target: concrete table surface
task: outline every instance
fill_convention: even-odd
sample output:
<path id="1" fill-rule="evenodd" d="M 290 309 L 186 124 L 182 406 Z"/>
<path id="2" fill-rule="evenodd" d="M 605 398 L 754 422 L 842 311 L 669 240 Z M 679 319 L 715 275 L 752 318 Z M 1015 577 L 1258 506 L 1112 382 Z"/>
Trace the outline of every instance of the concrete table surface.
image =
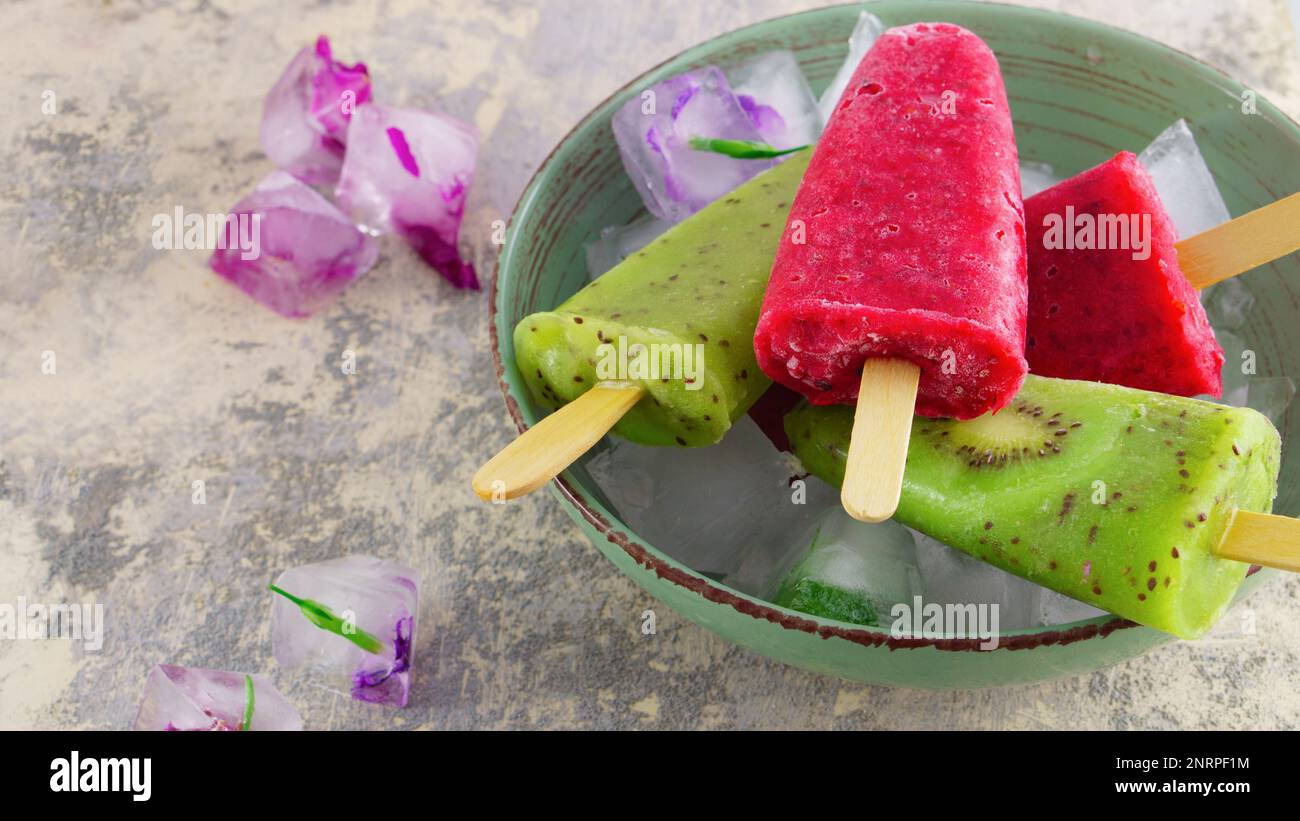
<path id="1" fill-rule="evenodd" d="M 485 137 L 466 224 L 482 272 L 492 271 L 488 225 L 508 213 L 535 168 L 576 120 L 629 78 L 686 47 L 747 23 L 817 5 L 796 0 L 641 2 L 391 0 L 383 3 L 86 2 L 11 2 L 0 8 L 0 28 L 10 35 L 0 58 L 8 102 L 0 130 L 0 535 L 0 602 L 100 603 L 106 628 L 101 650 L 66 640 L 0 640 L 0 728 L 124 728 L 130 726 L 147 669 L 160 662 L 270 673 L 314 728 L 1176 728 L 1297 727 L 1300 710 L 1300 579 L 1276 580 L 1205 641 L 1175 644 L 1125 665 L 1075 679 L 999 690 L 935 693 L 864 686 L 803 672 L 737 648 L 658 605 L 599 556 L 546 493 L 501 508 L 476 501 L 467 480 L 512 434 L 490 367 L 485 294 L 453 291 L 396 241 L 385 241 L 379 265 L 331 307 L 307 321 L 281 320 L 209 274 L 201 251 L 157 251 L 150 241 L 155 213 L 224 211 L 272 168 L 256 144 L 261 99 L 296 49 L 327 32 L 342 60 L 368 62 L 381 101 L 448 111 L 477 124 Z M 283 673 L 271 657 L 267 583 L 286 566 L 355 552 L 397 558 L 419 569 L 424 581 L 412 706 L 400 712 L 355 703 Z M 1037 3 L 1128 27 L 1219 65 L 1296 115 L 1300 110 L 1300 68 L 1286 2 L 1148 0 L 1142 3 L 1041 0 Z M 641 635 L 639 613 L 656 608 L 658 633 Z M 356 373 L 340 368 L 351 351 Z"/>

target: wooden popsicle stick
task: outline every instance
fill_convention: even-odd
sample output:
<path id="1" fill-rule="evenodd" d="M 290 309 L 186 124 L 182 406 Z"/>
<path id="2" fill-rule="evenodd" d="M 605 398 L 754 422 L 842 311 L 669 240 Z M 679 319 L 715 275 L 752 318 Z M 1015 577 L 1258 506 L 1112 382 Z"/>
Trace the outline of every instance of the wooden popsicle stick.
<path id="1" fill-rule="evenodd" d="M 1176 243 L 1180 269 L 1195 288 L 1202 289 L 1277 259 L 1300 249 L 1300 191 L 1254 211 Z"/>
<path id="2" fill-rule="evenodd" d="M 1300 573 L 1300 519 L 1278 515 L 1236 510 L 1219 545 L 1213 550 L 1218 557 Z"/>
<path id="3" fill-rule="evenodd" d="M 472 480 L 474 492 L 485 501 L 510 500 L 529 493 L 547 483 L 571 464 L 606 434 L 646 393 L 642 386 L 623 383 L 599 383 L 588 391 L 548 416 L 520 436 L 480 468 Z"/>
<path id="4" fill-rule="evenodd" d="M 864 362 L 841 495 L 841 502 L 846 512 L 855 519 L 866 522 L 880 522 L 892 516 L 899 502 L 920 373 L 920 367 L 905 359 L 869 358 Z"/>

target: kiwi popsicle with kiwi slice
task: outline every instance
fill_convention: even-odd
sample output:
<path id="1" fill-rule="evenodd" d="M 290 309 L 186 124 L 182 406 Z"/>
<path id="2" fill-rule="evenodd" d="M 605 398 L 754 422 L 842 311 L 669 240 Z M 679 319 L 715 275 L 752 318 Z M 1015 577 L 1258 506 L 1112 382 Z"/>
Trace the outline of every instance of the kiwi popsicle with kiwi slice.
<path id="1" fill-rule="evenodd" d="M 897 520 L 999 568 L 1076 599 L 1185 639 L 1203 634 L 1224 613 L 1249 565 L 1214 555 L 1235 511 L 1270 512 L 1280 465 L 1280 437 L 1266 417 L 1256 411 L 1100 383 L 1029 376 L 1010 405 L 997 413 L 966 421 L 914 418 Z M 841 482 L 854 412 L 847 406 L 815 407 L 803 404 L 785 418 L 794 453 L 813 474 L 837 486 Z"/>
<path id="2" fill-rule="evenodd" d="M 631 382 L 646 392 L 612 431 L 640 445 L 699 446 L 715 444 L 771 384 L 758 369 L 752 342 L 759 309 L 793 193 L 806 170 L 810 152 L 805 149 L 697 212 L 551 310 L 526 316 L 514 329 L 517 366 L 536 402 L 551 410 L 573 401 L 601 381 Z"/>

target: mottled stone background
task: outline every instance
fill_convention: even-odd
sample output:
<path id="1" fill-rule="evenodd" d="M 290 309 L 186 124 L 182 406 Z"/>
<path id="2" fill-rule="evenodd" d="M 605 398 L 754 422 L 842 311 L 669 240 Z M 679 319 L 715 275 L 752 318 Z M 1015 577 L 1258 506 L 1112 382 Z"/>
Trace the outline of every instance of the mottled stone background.
<path id="1" fill-rule="evenodd" d="M 644 727 L 1084 728 L 1295 727 L 1300 706 L 1300 580 L 1278 580 L 1253 599 L 1258 632 L 1174 645 L 1120 667 L 1072 680 L 991 691 L 936 693 L 869 687 L 815 675 L 757 657 L 659 607 L 658 634 L 641 636 L 636 616 L 654 603 L 584 541 L 553 499 L 542 493 L 503 508 L 478 503 L 467 484 L 475 468 L 512 436 L 489 365 L 485 294 L 454 292 L 392 241 L 374 270 L 324 313 L 305 322 L 281 320 L 207 273 L 204 253 L 152 249 L 150 221 L 156 212 L 225 210 L 271 168 L 256 144 L 261 98 L 296 49 L 326 31 L 344 60 L 365 59 L 383 101 L 445 110 L 476 123 L 485 136 L 467 226 L 483 271 L 492 270 L 486 226 L 508 211 L 539 162 L 578 118 L 628 79 L 687 46 L 748 23 L 817 4 L 795 0 L 458 2 L 447 0 L 281 3 L 36 0 L 0 6 L 5 113 L 0 125 L 0 601 L 98 602 L 106 606 L 107 637 L 98 654 L 67 641 L 0 641 L 0 728 L 121 728 L 129 726 L 147 669 L 157 661 L 272 673 L 315 728 Z M 403 712 L 360 705 L 284 676 L 270 657 L 267 582 L 289 564 L 367 551 L 413 564 L 424 578 L 414 704 Z M 1206 59 L 1260 89 L 1294 115 L 1300 112 L 1295 33 L 1283 0 L 1146 0 L 1140 3 L 1040 0 L 1149 35 Z M 344 350 L 357 353 L 354 376 L 339 369 Z M 206 505 L 191 503 L 195 480 L 206 483 Z M 57 114 L 41 113 L 46 90 L 55 92 Z M 45 351 L 55 352 L 56 374 L 40 371 Z"/>

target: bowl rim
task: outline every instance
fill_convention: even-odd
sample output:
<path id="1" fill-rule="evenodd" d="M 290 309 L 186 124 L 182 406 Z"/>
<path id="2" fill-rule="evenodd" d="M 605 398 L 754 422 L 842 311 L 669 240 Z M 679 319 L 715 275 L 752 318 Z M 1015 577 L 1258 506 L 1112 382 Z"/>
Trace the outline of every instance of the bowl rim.
<path id="1" fill-rule="evenodd" d="M 891 650 L 930 648 L 941 651 L 990 653 L 1000 650 L 1020 650 L 1052 645 L 1065 645 L 1094 638 L 1104 638 L 1116 631 L 1137 628 L 1159 633 L 1130 620 L 1110 614 L 1058 625 L 1003 632 L 995 649 L 983 648 L 981 638 L 896 638 L 885 628 L 856 625 L 801 613 L 741 592 L 701 574 L 658 550 L 630 530 L 615 526 L 561 473 L 551 483 L 563 503 L 567 503 L 592 527 L 636 562 L 659 578 L 714 603 L 726 605 L 740 613 L 791 630 L 812 634 L 824 639 L 835 637 L 866 647 L 885 647 Z M 513 257 L 514 234 L 510 230 L 516 219 L 531 203 L 560 151 L 610 103 L 641 83 L 642 79 L 715 40 L 779 21 L 846 9 L 870 11 L 878 2 L 850 2 L 819 7 L 763 19 L 719 34 L 677 52 L 640 73 L 599 101 L 559 139 L 536 169 L 516 201 L 506 225 L 506 238 L 494 262 L 488 297 L 489 334 L 495 376 L 509 414 L 520 435 L 530 428 L 506 379 L 497 325 L 502 261 Z M 1191 62 L 1239 96 L 1244 85 L 1214 65 L 1174 47 L 1126 29 L 1068 13 L 998 2 L 979 3 L 998 12 L 1065 19 L 1083 28 L 1091 28 L 1154 47 Z M 1300 124 L 1260 94 L 1256 100 L 1300 137 Z M 917 7 L 959 4 L 950 0 L 932 0 Z M 1177 640 L 1173 635 L 1159 634 L 1168 641 Z M 1252 575 L 1261 568 L 1251 567 L 1246 576 Z"/>

